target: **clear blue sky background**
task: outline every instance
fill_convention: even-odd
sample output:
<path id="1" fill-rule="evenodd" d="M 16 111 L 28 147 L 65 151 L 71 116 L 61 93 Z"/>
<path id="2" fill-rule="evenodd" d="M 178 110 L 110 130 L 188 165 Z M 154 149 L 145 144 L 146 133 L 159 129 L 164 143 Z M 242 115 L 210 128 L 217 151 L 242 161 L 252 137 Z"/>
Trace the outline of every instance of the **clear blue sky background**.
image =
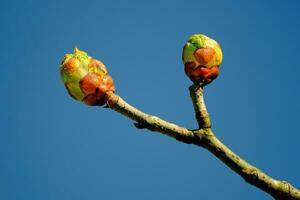
<path id="1" fill-rule="evenodd" d="M 269 196 L 246 183 L 207 151 L 197 147 L 180 143 L 165 136 L 144 130 L 135 130 L 131 121 L 110 110 L 87 106 L 70 98 L 64 88 L 59 75 L 59 65 L 64 54 L 72 52 L 75 45 L 101 60 L 106 64 L 115 81 L 118 94 L 138 108 L 189 128 L 196 128 L 193 110 L 187 88 L 191 83 L 184 74 L 181 59 L 182 47 L 191 34 L 204 33 L 217 40 L 222 46 L 224 57 L 219 78 L 206 88 L 205 93 L 215 132 L 222 141 L 241 156 L 274 177 L 288 181 L 300 188 L 300 136 L 299 127 L 300 77 L 299 51 L 300 39 L 300 1 L 209 1 L 52 1 L 10 1 L 0 3 L 1 41 L 0 88 L 1 92 L 0 137 L 0 200 L 67 200 L 98 199 L 116 200 L 121 199 L 194 199 L 269 200 Z"/>

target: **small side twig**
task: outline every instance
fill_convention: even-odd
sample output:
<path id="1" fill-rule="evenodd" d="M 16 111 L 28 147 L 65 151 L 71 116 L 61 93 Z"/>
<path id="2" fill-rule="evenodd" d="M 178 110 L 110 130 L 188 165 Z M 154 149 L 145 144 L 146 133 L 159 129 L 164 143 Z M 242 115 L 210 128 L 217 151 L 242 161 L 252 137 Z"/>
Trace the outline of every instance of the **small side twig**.
<path id="1" fill-rule="evenodd" d="M 190 95 L 193 103 L 195 114 L 195 116 L 199 126 L 199 128 L 209 128 L 211 127 L 211 123 L 209 115 L 206 108 L 203 96 L 203 86 L 199 84 L 193 84 L 193 85 L 189 87 Z"/>

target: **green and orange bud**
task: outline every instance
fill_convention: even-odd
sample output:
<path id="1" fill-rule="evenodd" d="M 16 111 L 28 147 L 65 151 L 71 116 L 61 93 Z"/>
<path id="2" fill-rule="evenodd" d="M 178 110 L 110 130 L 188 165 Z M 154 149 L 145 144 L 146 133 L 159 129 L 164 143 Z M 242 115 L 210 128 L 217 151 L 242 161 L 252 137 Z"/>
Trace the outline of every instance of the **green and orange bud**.
<path id="1" fill-rule="evenodd" d="M 76 48 L 75 48 L 73 54 L 66 54 L 62 62 L 60 70 L 62 79 L 66 88 L 71 96 L 75 99 L 79 101 L 83 101 L 87 104 L 92 106 L 97 105 L 104 105 L 107 100 L 107 93 L 115 91 L 114 83 L 105 66 L 102 62 L 89 56 L 87 53 Z"/>
<path id="2" fill-rule="evenodd" d="M 185 68 L 185 72 L 190 79 L 194 82 L 198 82 L 205 85 L 210 83 L 218 76 L 219 72 L 219 67 L 222 61 L 222 51 L 220 45 L 214 40 L 202 34 L 195 34 L 190 37 L 185 45 L 183 49 L 183 53 L 182 57 Z"/>

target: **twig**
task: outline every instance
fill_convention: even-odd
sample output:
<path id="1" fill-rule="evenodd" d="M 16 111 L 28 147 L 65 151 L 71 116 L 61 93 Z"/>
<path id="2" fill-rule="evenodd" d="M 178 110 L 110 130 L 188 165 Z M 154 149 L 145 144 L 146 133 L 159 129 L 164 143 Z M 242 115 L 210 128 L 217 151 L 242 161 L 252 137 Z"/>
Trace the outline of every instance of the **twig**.
<path id="1" fill-rule="evenodd" d="M 277 200 L 300 200 L 300 191 L 287 182 L 274 179 L 267 175 L 262 171 L 246 162 L 233 152 L 220 141 L 218 139 L 212 131 L 210 120 L 203 98 L 203 88 L 195 83 L 194 85 L 189 88 L 195 111 L 197 120 L 199 125 L 199 129 L 192 131 L 174 124 L 168 122 L 152 115 L 146 114 L 125 102 L 122 98 L 112 93 L 106 94 L 108 95 L 108 99 L 107 103 L 110 108 L 128 117 L 137 122 L 137 126 L 140 128 L 145 128 L 165 134 L 185 143 L 191 143 L 205 148 L 212 153 L 222 161 L 230 168 L 242 177 L 243 177 L 245 181 L 259 188 L 272 196 Z"/>
<path id="2" fill-rule="evenodd" d="M 137 122 L 134 126 L 138 126 L 138 128 L 146 128 L 152 131 L 156 131 L 177 139 L 186 143 L 191 143 L 191 141 L 193 141 L 194 136 L 193 132 L 187 129 L 161 119 L 155 116 L 150 115 L 142 112 L 129 104 L 120 97 L 119 96 L 112 93 L 106 94 L 109 95 L 107 103 L 110 108 L 124 115 Z"/>
<path id="3" fill-rule="evenodd" d="M 195 84 L 189 87 L 189 89 L 191 98 L 193 103 L 195 114 L 195 116 L 199 126 L 199 130 L 201 128 L 211 128 L 211 124 L 209 114 L 207 111 L 204 100 L 203 95 L 203 88 L 201 85 Z"/>

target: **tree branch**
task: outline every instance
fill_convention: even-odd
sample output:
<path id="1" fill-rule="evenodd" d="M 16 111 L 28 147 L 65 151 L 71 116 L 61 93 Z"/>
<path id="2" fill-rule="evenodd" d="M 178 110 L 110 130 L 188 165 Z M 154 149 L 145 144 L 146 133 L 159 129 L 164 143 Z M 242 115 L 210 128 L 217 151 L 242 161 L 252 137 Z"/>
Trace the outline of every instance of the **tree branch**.
<path id="1" fill-rule="evenodd" d="M 246 161 L 242 159 L 222 143 L 214 134 L 210 129 L 205 130 L 201 129 L 194 132 L 195 138 L 199 138 L 197 142 L 192 144 L 195 144 L 201 146 L 207 149 L 223 162 L 230 168 L 238 174 L 247 182 L 252 185 L 257 187 L 273 196 L 277 200 L 300 200 L 300 191 L 289 183 L 285 181 L 281 181 L 274 179 L 263 172 L 259 169 L 253 166 Z"/>
<path id="2" fill-rule="evenodd" d="M 241 158 L 233 152 L 220 141 L 214 134 L 211 129 L 211 125 L 209 115 L 204 102 L 203 93 L 203 88 L 197 84 L 195 84 L 189 87 L 191 97 L 193 102 L 194 108 L 199 126 L 199 130 L 194 131 L 195 138 L 193 144 L 204 147 L 212 153 L 222 161 L 230 168 L 241 176 L 247 182 L 257 187 L 273 196 L 277 200 L 300 200 L 300 191 L 289 183 L 285 181 L 280 181 L 272 178 L 257 168 L 253 166 Z"/>
<path id="3" fill-rule="evenodd" d="M 195 83 L 194 85 L 189 88 L 195 111 L 197 120 L 199 125 L 199 129 L 192 131 L 161 119 L 155 116 L 150 115 L 143 112 L 130 105 L 121 98 L 113 93 L 108 93 L 108 99 L 107 103 L 110 108 L 130 118 L 138 123 L 138 127 L 146 128 L 150 130 L 159 132 L 165 134 L 185 143 L 191 143 L 205 148 L 212 153 L 229 167 L 243 178 L 247 182 L 257 187 L 273 196 L 277 200 L 300 200 L 300 191 L 287 182 L 273 179 L 257 168 L 248 163 L 233 152 L 220 141 L 218 139 L 211 130 L 211 125 L 209 115 L 206 109 L 203 97 L 203 88 Z"/>
<path id="4" fill-rule="evenodd" d="M 193 132 L 187 129 L 166 121 L 154 116 L 144 113 L 141 111 L 132 106 L 125 101 L 119 96 L 114 94 L 115 93 L 108 93 L 108 99 L 107 103 L 110 108 L 124 115 L 137 122 L 140 127 L 146 128 L 152 131 L 156 131 L 164 134 L 169 136 L 186 143 L 190 143 L 194 140 L 194 136 Z"/>
<path id="5" fill-rule="evenodd" d="M 206 109 L 206 108 L 203 96 L 203 88 L 201 85 L 195 84 L 189 87 L 189 89 L 191 98 L 193 103 L 195 114 L 195 116 L 199 126 L 199 130 L 201 128 L 210 128 L 211 126 L 211 124 L 209 114 Z"/>

